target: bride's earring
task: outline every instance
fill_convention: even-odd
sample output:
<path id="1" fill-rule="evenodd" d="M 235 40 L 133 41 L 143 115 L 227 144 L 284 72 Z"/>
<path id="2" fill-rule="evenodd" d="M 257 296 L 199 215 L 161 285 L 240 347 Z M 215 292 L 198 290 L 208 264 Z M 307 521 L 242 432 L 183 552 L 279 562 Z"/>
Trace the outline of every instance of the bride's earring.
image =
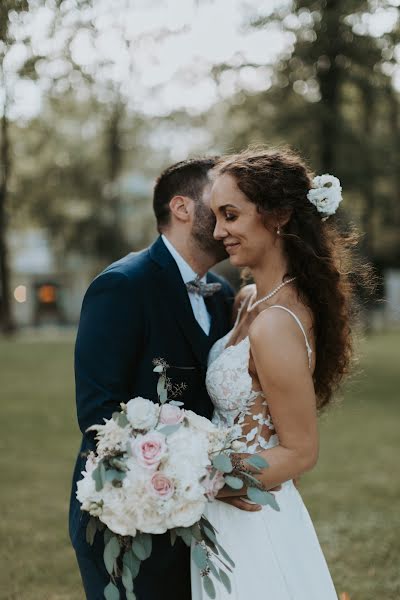
<path id="1" fill-rule="evenodd" d="M 276 231 L 276 232 L 278 236 L 281 234 L 281 230 L 279 224 Z"/>

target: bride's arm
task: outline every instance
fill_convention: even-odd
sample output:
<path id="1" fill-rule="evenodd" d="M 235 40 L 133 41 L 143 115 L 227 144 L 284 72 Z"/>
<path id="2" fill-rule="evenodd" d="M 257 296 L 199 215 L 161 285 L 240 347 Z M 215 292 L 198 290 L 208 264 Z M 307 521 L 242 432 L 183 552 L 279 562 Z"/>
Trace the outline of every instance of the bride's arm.
<path id="1" fill-rule="evenodd" d="M 315 392 L 303 335 L 290 316 L 280 312 L 264 311 L 255 320 L 249 330 L 251 350 L 259 381 L 267 399 L 269 409 L 279 440 L 279 446 L 263 451 L 261 455 L 268 461 L 269 468 L 265 469 L 259 478 L 268 489 L 300 475 L 314 467 L 318 459 L 319 441 Z"/>
<path id="2" fill-rule="evenodd" d="M 268 461 L 269 467 L 256 476 L 268 490 L 313 468 L 317 462 L 319 445 L 317 419 L 316 401 L 311 372 L 308 365 L 308 358 L 302 333 L 285 313 L 264 311 L 254 321 L 249 331 L 252 356 L 255 364 L 258 378 L 268 403 L 268 407 L 279 439 L 279 445 L 259 453 Z M 243 496 L 243 490 L 236 492 L 224 488 L 220 496 Z"/>

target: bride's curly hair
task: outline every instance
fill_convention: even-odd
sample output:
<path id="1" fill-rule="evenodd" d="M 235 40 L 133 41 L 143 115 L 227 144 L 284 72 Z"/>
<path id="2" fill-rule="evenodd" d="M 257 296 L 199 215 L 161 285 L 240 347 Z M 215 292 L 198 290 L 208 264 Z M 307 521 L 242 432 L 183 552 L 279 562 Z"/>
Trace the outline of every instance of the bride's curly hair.
<path id="1" fill-rule="evenodd" d="M 359 237 L 354 229 L 345 232 L 340 230 L 336 214 L 323 221 L 315 206 L 306 198 L 310 189 L 313 175 L 301 158 L 290 149 L 268 150 L 264 148 L 255 148 L 222 158 L 217 165 L 216 174 L 232 174 L 239 188 L 264 216 L 291 214 L 289 220 L 280 230 L 288 260 L 289 271 L 286 275 L 296 277 L 296 284 L 301 300 L 312 310 L 316 350 L 316 364 L 313 376 L 318 408 L 322 408 L 328 404 L 341 380 L 349 371 L 353 353 L 352 327 L 358 312 L 356 287 L 372 291 L 374 278 L 371 267 L 356 256 L 355 249 Z"/>

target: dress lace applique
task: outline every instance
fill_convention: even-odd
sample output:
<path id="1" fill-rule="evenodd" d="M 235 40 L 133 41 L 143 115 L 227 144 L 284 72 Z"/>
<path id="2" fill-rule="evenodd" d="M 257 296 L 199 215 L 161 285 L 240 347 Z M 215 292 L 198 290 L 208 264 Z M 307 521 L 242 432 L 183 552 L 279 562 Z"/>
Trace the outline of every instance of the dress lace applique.
<path id="1" fill-rule="evenodd" d="M 236 345 L 225 347 L 229 334 L 214 344 L 209 357 L 209 365 L 206 380 L 207 389 L 215 408 L 213 422 L 222 427 L 231 426 L 237 423 L 242 429 L 242 434 L 238 439 L 244 443 L 243 451 L 254 453 L 279 444 L 278 436 L 274 433 L 267 439 L 261 434 L 269 431 L 274 432 L 274 427 L 271 417 L 268 413 L 268 406 L 266 401 L 258 402 L 256 407 L 256 401 L 264 398 L 263 391 L 252 389 L 253 381 L 249 372 L 250 342 L 248 335 Z"/>

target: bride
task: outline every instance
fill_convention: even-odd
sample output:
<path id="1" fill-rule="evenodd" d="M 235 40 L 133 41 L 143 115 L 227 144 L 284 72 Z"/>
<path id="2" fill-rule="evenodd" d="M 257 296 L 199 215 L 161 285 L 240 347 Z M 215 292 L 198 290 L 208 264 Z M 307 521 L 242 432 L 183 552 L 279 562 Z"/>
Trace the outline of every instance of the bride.
<path id="1" fill-rule="evenodd" d="M 242 490 L 236 491 L 225 486 L 218 495 L 219 501 L 207 505 L 207 517 L 218 532 L 219 540 L 237 565 L 230 576 L 232 587 L 231 595 L 214 579 L 217 600 L 334 600 L 337 595 L 311 520 L 293 480 L 316 465 L 318 454 L 317 412 L 330 402 L 334 390 L 349 367 L 351 348 L 349 320 L 351 293 L 351 285 L 342 263 L 347 253 L 345 240 L 327 218 L 335 212 L 341 199 L 340 182 L 330 175 L 312 178 L 303 162 L 290 151 L 248 150 L 221 160 L 211 192 L 211 206 L 216 218 L 214 237 L 223 241 L 233 266 L 250 268 L 255 285 L 243 287 L 236 300 L 238 315 L 233 330 L 215 344 L 210 352 L 206 386 L 214 405 L 213 421 L 222 426 L 237 424 L 241 425 L 243 446 L 235 461 L 257 452 L 266 459 L 269 466 L 256 475 L 268 490 L 280 486 L 275 493 L 279 512 L 268 506 L 249 505 Z M 198 569 L 192 568 L 192 599 L 199 600 L 207 598 Z"/>

